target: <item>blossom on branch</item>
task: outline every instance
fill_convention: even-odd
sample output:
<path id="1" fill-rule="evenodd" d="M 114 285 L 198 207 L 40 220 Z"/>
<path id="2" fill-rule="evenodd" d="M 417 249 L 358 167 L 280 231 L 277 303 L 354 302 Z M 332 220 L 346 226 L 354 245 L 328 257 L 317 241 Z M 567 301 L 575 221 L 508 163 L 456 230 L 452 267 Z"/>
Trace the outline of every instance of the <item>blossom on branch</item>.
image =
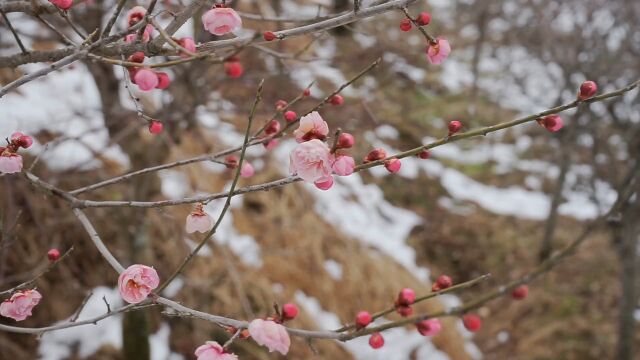
<path id="1" fill-rule="evenodd" d="M 305 181 L 313 183 L 320 181 L 326 181 L 331 178 L 332 170 L 332 156 L 329 148 L 327 144 L 317 139 L 314 139 L 297 145 L 290 155 L 290 170 L 292 174 L 296 174 Z"/>
<path id="2" fill-rule="evenodd" d="M 270 352 L 276 351 L 284 355 L 288 353 L 290 345 L 290 338 L 286 329 L 282 325 L 270 320 L 254 319 L 249 325 L 248 329 L 251 336 L 257 344 L 267 347 Z"/>
<path id="3" fill-rule="evenodd" d="M 153 290 L 159 286 L 159 277 L 155 269 L 146 265 L 134 264 L 129 267 L 121 273 L 118 279 L 118 286 L 120 294 L 125 301 L 132 304 L 136 304 L 144 301 Z"/>
<path id="4" fill-rule="evenodd" d="M 230 8 L 216 7 L 203 14 L 202 21 L 205 30 L 209 31 L 211 34 L 219 36 L 232 32 L 238 29 L 242 26 L 242 20 L 236 11 Z"/>
<path id="5" fill-rule="evenodd" d="M 213 220 L 211 216 L 203 210 L 203 204 L 199 203 L 195 205 L 195 209 L 187 216 L 185 228 L 186 228 L 186 232 L 190 234 L 195 232 L 206 233 L 210 231 L 213 227 Z"/>
<path id="6" fill-rule="evenodd" d="M 428 59 L 432 64 L 437 65 L 442 63 L 449 55 L 451 51 L 451 47 L 448 41 L 444 38 L 438 37 L 435 43 L 429 44 L 426 51 Z"/>
<path id="7" fill-rule="evenodd" d="M 322 140 L 326 139 L 329 131 L 328 124 L 323 119 L 318 112 L 315 111 L 304 116 L 300 120 L 299 127 L 293 133 L 296 141 L 300 143 L 314 139 L 318 139 Z"/>
<path id="8" fill-rule="evenodd" d="M 39 303 L 43 296 L 36 290 L 32 290 L 27 290 L 14 293 L 11 297 L 0 304 L 0 315 L 11 318 L 17 321 L 21 321 L 32 315 L 33 308 Z"/>

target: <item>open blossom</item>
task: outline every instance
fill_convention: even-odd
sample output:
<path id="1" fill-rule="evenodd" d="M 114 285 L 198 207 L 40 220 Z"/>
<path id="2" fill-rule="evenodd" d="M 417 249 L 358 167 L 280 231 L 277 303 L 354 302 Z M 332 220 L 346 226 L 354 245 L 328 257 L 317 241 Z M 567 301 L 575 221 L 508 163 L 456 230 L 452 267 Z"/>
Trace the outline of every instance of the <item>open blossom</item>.
<path id="1" fill-rule="evenodd" d="M 32 315 L 33 308 L 39 303 L 43 296 L 36 290 L 32 290 L 27 290 L 14 293 L 11 297 L 0 304 L 0 315 L 12 318 L 17 321 L 21 321 Z"/>
<path id="2" fill-rule="evenodd" d="M 218 7 L 210 10 L 203 14 L 202 21 L 205 29 L 214 35 L 220 36 L 238 29 L 242 26 L 242 20 L 235 10 L 228 8 L 222 8 Z"/>
<path id="3" fill-rule="evenodd" d="M 145 265 L 136 264 L 129 267 L 121 273 L 118 279 L 118 285 L 119 291 L 123 299 L 127 302 L 133 304 L 139 303 L 145 300 L 152 291 L 154 289 L 159 285 L 159 278 L 155 269 Z"/>
<path id="4" fill-rule="evenodd" d="M 277 351 L 284 355 L 288 353 L 290 345 L 290 338 L 286 329 L 281 325 L 269 320 L 255 319 L 249 325 L 248 329 L 251 336 L 257 344 L 267 347 L 270 351 L 270 352 Z"/>
<path id="5" fill-rule="evenodd" d="M 433 336 L 440 332 L 442 328 L 442 325 L 439 319 L 430 319 L 421 321 L 416 324 L 418 330 L 421 335 L 426 336 Z"/>
<path id="6" fill-rule="evenodd" d="M 430 62 L 435 65 L 441 64 L 449 55 L 451 51 L 451 48 L 449 43 L 446 39 L 438 37 L 435 44 L 429 44 L 427 51 L 427 56 Z"/>
<path id="7" fill-rule="evenodd" d="M 226 353 L 222 346 L 218 343 L 214 341 L 208 341 L 203 345 L 199 346 L 194 353 L 198 360 L 238 360 L 238 357 L 234 354 L 230 353 Z"/>
<path id="8" fill-rule="evenodd" d="M 195 205 L 195 209 L 187 216 L 186 221 L 186 232 L 190 234 L 196 232 L 205 233 L 209 231 L 213 228 L 213 220 L 211 216 L 203 210 L 203 204 L 199 203 Z"/>
<path id="9" fill-rule="evenodd" d="M 347 176 L 352 174 L 354 170 L 355 166 L 355 160 L 350 156 L 342 155 L 338 155 L 333 163 L 332 168 L 335 173 L 340 176 Z"/>
<path id="10" fill-rule="evenodd" d="M 332 176 L 332 156 L 329 147 L 323 142 L 317 139 L 314 139 L 300 144 L 292 151 L 290 158 L 290 170 L 292 174 L 296 174 L 305 181 L 313 183 L 320 181 L 325 181 Z"/>
<path id="11" fill-rule="evenodd" d="M 323 119 L 318 112 L 313 112 L 304 116 L 300 119 L 300 123 L 298 128 L 293 133 L 297 142 L 303 142 L 315 139 L 325 140 L 329 131 L 328 125 Z"/>
<path id="12" fill-rule="evenodd" d="M 18 154 L 12 153 L 2 150 L 0 150 L 1 155 L 0 156 L 0 173 L 17 173 L 22 171 L 23 165 L 23 161 L 22 156 Z"/>
<path id="13" fill-rule="evenodd" d="M 137 71 L 133 79 L 135 84 L 137 84 L 141 91 L 149 91 L 155 89 L 159 83 L 159 79 L 157 75 L 153 70 L 142 68 Z"/>

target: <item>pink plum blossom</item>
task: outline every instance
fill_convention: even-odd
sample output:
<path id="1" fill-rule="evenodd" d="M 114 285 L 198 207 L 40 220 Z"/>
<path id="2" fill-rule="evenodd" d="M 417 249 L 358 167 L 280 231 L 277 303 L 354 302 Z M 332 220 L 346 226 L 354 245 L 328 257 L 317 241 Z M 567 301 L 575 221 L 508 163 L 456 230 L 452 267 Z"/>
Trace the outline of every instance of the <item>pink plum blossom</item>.
<path id="1" fill-rule="evenodd" d="M 198 360 L 238 360 L 238 357 L 234 354 L 230 353 L 226 353 L 222 346 L 218 343 L 214 341 L 208 341 L 203 345 L 199 346 L 195 351 L 194 355 L 195 354 Z"/>
<path id="2" fill-rule="evenodd" d="M 21 155 L 5 151 L 0 157 L 0 173 L 17 173 L 22 171 L 23 165 L 23 160 Z"/>
<path id="3" fill-rule="evenodd" d="M 290 338 L 286 329 L 281 325 L 273 321 L 258 319 L 254 319 L 249 325 L 248 329 L 251 336 L 257 344 L 267 347 L 270 351 L 270 352 L 277 351 L 284 355 L 288 353 L 290 345 Z"/>
<path id="4" fill-rule="evenodd" d="M 332 170 L 332 156 L 329 147 L 323 142 L 317 139 L 314 139 L 297 145 L 290 155 L 290 170 L 292 174 L 296 174 L 305 181 L 314 183 L 320 180 L 326 181 L 331 176 Z"/>
<path id="5" fill-rule="evenodd" d="M 197 203 L 194 210 L 189 214 L 186 219 L 186 232 L 190 234 L 196 232 L 205 233 L 209 231 L 213 228 L 213 220 L 211 216 L 203 210 L 203 206 L 201 203 Z"/>
<path id="6" fill-rule="evenodd" d="M 342 155 L 338 155 L 333 163 L 332 168 L 335 174 L 342 176 L 347 176 L 352 174 L 354 170 L 355 166 L 355 160 L 350 156 Z"/>
<path id="7" fill-rule="evenodd" d="M 316 139 L 324 140 L 329 132 L 328 124 L 322 118 L 319 113 L 314 111 L 314 112 L 304 116 L 300 119 L 300 123 L 298 128 L 293 133 L 297 142 L 301 143 L 309 140 Z"/>
<path id="8" fill-rule="evenodd" d="M 249 163 L 245 161 L 242 166 L 241 168 L 240 175 L 243 178 L 248 178 L 252 177 L 255 173 L 254 167 Z"/>
<path id="9" fill-rule="evenodd" d="M 137 71 L 133 79 L 135 84 L 137 84 L 141 91 L 148 91 L 152 90 L 158 86 L 159 80 L 157 75 L 154 71 L 144 68 Z"/>
<path id="10" fill-rule="evenodd" d="M 32 315 L 33 308 L 39 303 L 43 296 L 36 290 L 32 290 L 27 290 L 14 293 L 11 297 L 0 304 L 0 315 L 11 318 L 17 321 L 21 321 Z"/>
<path id="11" fill-rule="evenodd" d="M 145 300 L 154 288 L 155 289 L 159 284 L 159 278 L 156 270 L 151 267 L 144 265 L 136 264 L 129 267 L 121 273 L 118 279 L 118 286 L 120 294 L 125 301 L 132 304 L 136 304 Z"/>
<path id="12" fill-rule="evenodd" d="M 439 319 L 427 319 L 429 320 L 424 320 L 416 324 L 418 330 L 421 335 L 426 336 L 433 336 L 440 332 L 442 328 L 442 325 Z"/>
<path id="13" fill-rule="evenodd" d="M 226 8 L 216 7 L 203 14 L 202 21 L 205 29 L 214 35 L 220 36 L 238 29 L 242 26 L 242 20 L 236 11 L 230 8 Z"/>
<path id="14" fill-rule="evenodd" d="M 435 65 L 441 64 L 449 55 L 451 51 L 451 47 L 448 41 L 444 38 L 438 37 L 435 44 L 429 44 L 427 51 L 427 55 L 430 62 Z"/>

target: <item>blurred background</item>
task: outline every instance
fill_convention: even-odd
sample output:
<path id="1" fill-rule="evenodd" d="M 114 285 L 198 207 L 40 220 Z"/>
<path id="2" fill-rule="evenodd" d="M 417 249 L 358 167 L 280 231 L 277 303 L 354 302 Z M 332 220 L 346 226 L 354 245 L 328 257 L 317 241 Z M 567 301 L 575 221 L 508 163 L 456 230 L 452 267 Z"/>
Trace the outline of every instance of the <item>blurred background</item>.
<path id="1" fill-rule="evenodd" d="M 198 60 L 167 69 L 173 82 L 167 90 L 136 94 L 146 113 L 166 123 L 161 136 L 150 135 L 124 85 L 122 68 L 95 61 L 77 63 L 26 85 L 0 99 L 0 134 L 3 138 L 18 130 L 35 136 L 36 142 L 25 158 L 26 167 L 39 155 L 34 174 L 64 189 L 75 189 L 130 171 L 239 146 L 258 82 L 265 78 L 264 94 L 256 118 L 260 125 L 272 115 L 277 99 L 292 99 L 314 80 L 311 94 L 292 109 L 301 114 L 380 56 L 383 63 L 344 91 L 345 104 L 320 110 L 331 129 L 339 127 L 357 137 L 352 155 L 359 161 L 375 146 L 393 153 L 445 136 L 448 121 L 461 120 L 465 130 L 495 124 L 572 101 L 583 80 L 594 80 L 605 93 L 640 79 L 640 2 L 631 0 L 478 0 L 454 1 L 434 0 L 414 2 L 409 12 L 430 11 L 433 20 L 426 30 L 451 41 L 453 54 L 440 66 L 430 65 L 425 55 L 425 40 L 418 31 L 400 32 L 401 11 L 394 11 L 333 30 L 242 50 L 238 55 L 245 72 L 239 79 L 226 76 L 223 65 Z M 430 159 L 406 158 L 396 176 L 376 168 L 337 179 L 333 188 L 324 192 L 302 183 L 236 197 L 215 238 L 165 293 L 193 308 L 242 320 L 267 315 L 275 303 L 295 302 L 302 310 L 293 327 L 332 329 L 352 320 L 358 310 L 376 311 L 390 306 L 398 290 L 408 286 L 427 294 L 435 277 L 446 273 L 459 283 L 491 272 L 492 278 L 481 285 L 416 306 L 415 312 L 430 312 L 458 305 L 525 274 L 578 235 L 587 222 L 610 210 L 623 179 L 640 155 L 640 104 L 637 89 L 622 96 L 562 113 L 565 129 L 553 134 L 533 123 L 435 148 Z M 483 329 L 471 336 L 456 317 L 443 319 L 444 330 L 431 340 L 408 327 L 385 332 L 385 347 L 371 350 L 365 337 L 344 343 L 293 339 L 289 359 L 639 359 L 632 346 L 640 342 L 640 318 L 638 265 L 640 200 L 637 195 L 608 226 L 599 228 L 574 256 L 531 285 L 529 298 L 518 303 L 507 297 L 486 304 L 477 312 L 484 318 Z M 46 265 L 46 251 L 51 248 L 74 251 L 36 284 L 44 299 L 22 326 L 44 326 L 71 318 L 86 300 L 79 319 L 105 313 L 104 297 L 113 308 L 121 303 L 114 273 L 93 247 L 66 203 L 35 190 L 20 176 L 1 176 L 0 290 L 15 286 Z M 230 335 L 209 322 L 163 315 L 160 308 L 111 317 L 97 324 L 34 336 L 0 333 L 0 359 L 141 359 L 166 360 L 193 359 L 193 350 L 207 340 L 225 341 Z M 91 209 L 86 212 L 111 250 L 124 264 L 143 263 L 154 266 L 165 279 L 200 239 L 184 233 L 184 220 L 192 206 L 152 209 Z M 162 200 L 215 192 L 228 188 L 234 174 L 221 164 L 204 162 L 142 176 L 82 195 L 89 200 Z M 237 0 L 232 6 L 245 13 L 303 21 L 268 22 L 244 17 L 244 28 L 262 31 L 291 28 L 312 17 L 350 10 L 353 4 L 347 0 Z M 288 174 L 288 155 L 296 141 L 286 136 L 273 151 L 257 146 L 248 150 L 248 159 L 257 169 L 255 177 L 240 180 L 241 186 L 276 180 Z M 8 16 L 28 48 L 44 50 L 61 47 L 59 36 L 30 16 L 11 12 Z M 77 1 L 69 16 L 86 34 L 107 21 L 115 1 Z M 243 359 L 280 359 L 249 341 L 237 341 L 231 349 Z M 191 35 L 199 42 L 216 40 L 201 28 L 198 15 L 179 30 L 177 37 Z M 188 1 L 159 1 L 160 22 L 166 24 Z M 0 82 L 4 84 L 44 64 L 29 64 L 15 68 L 0 68 Z M 3 21 L 0 30 L 0 56 L 20 51 Z M 42 15 L 69 36 L 75 36 L 59 15 Z M 212 201 L 205 209 L 215 217 L 224 201 Z M 130 1 L 126 7 L 147 3 Z M 125 28 L 123 17 L 116 28 Z"/>

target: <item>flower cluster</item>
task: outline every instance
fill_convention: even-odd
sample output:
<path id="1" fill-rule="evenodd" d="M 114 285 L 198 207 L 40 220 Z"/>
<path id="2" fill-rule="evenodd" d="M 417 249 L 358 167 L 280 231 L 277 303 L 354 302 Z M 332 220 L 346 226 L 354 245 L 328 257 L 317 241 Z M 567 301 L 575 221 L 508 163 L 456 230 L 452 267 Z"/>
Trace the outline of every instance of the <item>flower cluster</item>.
<path id="1" fill-rule="evenodd" d="M 314 183 L 320 190 L 327 190 L 333 186 L 333 174 L 340 176 L 347 176 L 353 173 L 355 166 L 355 159 L 343 153 L 344 149 L 351 148 L 354 144 L 354 139 L 351 134 L 343 133 L 336 140 L 333 150 L 324 142 L 329 132 L 328 125 L 317 112 L 313 112 L 301 118 L 299 126 L 293 134 L 298 144 L 290 155 L 290 170 L 292 174 L 296 174 L 306 182 Z"/>
<path id="2" fill-rule="evenodd" d="M 150 91 L 154 89 L 167 89 L 171 81 L 167 73 L 154 71 L 153 69 L 145 67 L 132 66 L 127 68 L 131 81 L 138 86 L 141 91 Z M 129 57 L 128 60 L 135 63 L 143 63 L 145 58 L 144 52 L 136 52 Z"/>

